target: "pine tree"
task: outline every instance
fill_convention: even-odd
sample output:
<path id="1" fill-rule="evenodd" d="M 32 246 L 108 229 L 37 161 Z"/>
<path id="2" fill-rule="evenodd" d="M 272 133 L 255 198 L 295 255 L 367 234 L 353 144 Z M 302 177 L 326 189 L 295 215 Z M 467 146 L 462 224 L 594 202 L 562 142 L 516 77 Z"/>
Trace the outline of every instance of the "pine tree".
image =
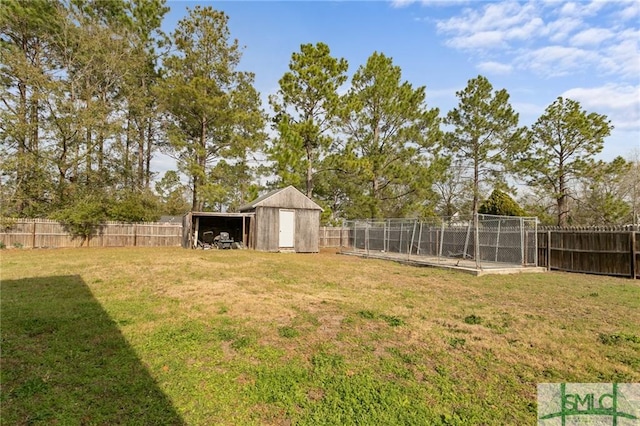
<path id="1" fill-rule="evenodd" d="M 541 188 L 553 194 L 557 204 L 557 226 L 568 226 L 570 215 L 569 200 L 575 180 L 584 176 L 594 166 L 594 156 L 602 150 L 604 138 L 608 136 L 613 128 L 606 116 L 595 113 L 586 113 L 577 101 L 559 97 L 549 106 L 528 132 L 529 147 L 519 163 L 520 174 L 524 176 L 532 187 Z"/>
<path id="2" fill-rule="evenodd" d="M 454 155 L 470 168 L 473 194 L 472 213 L 478 213 L 481 184 L 489 182 L 504 182 L 504 176 L 514 155 L 523 149 L 522 135 L 525 129 L 518 128 L 518 116 L 509 103 L 509 95 L 505 89 L 493 92 L 493 87 L 485 77 L 479 76 L 468 81 L 466 88 L 455 93 L 459 99 L 458 106 L 449 112 L 445 120 L 446 124 L 453 126 L 453 130 L 446 134 L 446 146 Z"/>
<path id="3" fill-rule="evenodd" d="M 263 129 L 264 119 L 258 94 L 253 86 L 253 74 L 236 70 L 242 55 L 237 40 L 231 41 L 228 26 L 228 18 L 224 13 L 210 8 L 197 6 L 179 23 L 171 38 L 176 51 L 164 61 L 164 78 L 158 90 L 164 108 L 170 120 L 168 130 L 169 140 L 180 170 L 189 177 L 192 191 L 192 210 L 202 210 L 206 202 L 206 194 L 215 194 L 216 186 L 225 185 L 228 189 L 233 183 L 224 181 L 212 182 L 208 171 L 219 160 L 241 161 L 246 158 L 249 152 L 258 149 L 264 140 Z"/>
<path id="4" fill-rule="evenodd" d="M 300 52 L 293 53 L 288 71 L 279 81 L 280 87 L 276 96 L 270 96 L 270 103 L 275 113 L 274 128 L 278 134 L 269 151 L 269 157 L 274 163 L 276 172 L 282 185 L 292 184 L 304 192 L 309 198 L 313 195 L 321 163 L 328 153 L 332 140 L 331 135 L 335 126 L 335 116 L 339 98 L 337 90 L 346 81 L 347 61 L 343 59 L 337 59 L 331 56 L 329 47 L 323 43 L 301 45 Z"/>
<path id="5" fill-rule="evenodd" d="M 424 87 L 413 88 L 410 83 L 401 81 L 401 68 L 392 64 L 392 59 L 376 52 L 371 55 L 364 66 L 360 67 L 353 76 L 350 89 L 343 99 L 342 127 L 346 140 L 342 153 L 332 158 L 344 172 L 342 185 L 349 198 L 349 205 L 345 206 L 345 216 L 350 217 L 396 217 L 425 213 L 430 204 L 425 202 L 431 195 L 433 172 L 430 161 L 437 150 L 437 144 L 440 138 L 438 109 L 427 109 L 425 100 L 426 94 Z"/>

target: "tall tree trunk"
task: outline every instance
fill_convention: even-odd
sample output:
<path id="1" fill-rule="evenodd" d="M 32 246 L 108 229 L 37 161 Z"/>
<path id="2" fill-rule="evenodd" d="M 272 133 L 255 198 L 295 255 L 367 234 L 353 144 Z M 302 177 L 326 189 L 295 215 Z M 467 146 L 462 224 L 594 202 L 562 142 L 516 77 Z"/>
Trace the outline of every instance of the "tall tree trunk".
<path id="1" fill-rule="evenodd" d="M 150 163 L 151 163 L 153 148 L 153 125 L 152 120 L 149 116 L 147 119 L 147 143 L 145 159 L 146 160 L 145 175 L 145 185 L 146 189 L 150 189 L 151 174 Z"/>
<path id="2" fill-rule="evenodd" d="M 312 197 L 314 187 L 313 174 L 313 168 L 312 147 L 308 143 L 306 146 L 307 161 L 306 182 L 306 196 L 310 198 Z"/>
<path id="3" fill-rule="evenodd" d="M 92 169 L 92 150 L 93 152 L 92 145 L 92 132 L 90 126 L 86 130 L 86 161 L 86 182 L 87 186 L 90 186 L 92 181 L 91 177 Z"/>
<path id="4" fill-rule="evenodd" d="M 476 138 L 474 142 L 474 162 L 473 205 L 473 231 L 474 257 L 477 266 L 480 258 L 479 255 L 479 243 L 478 236 L 479 218 L 478 214 L 479 206 L 479 183 L 480 179 L 479 174 L 479 165 L 480 161 L 479 156 L 479 142 Z"/>
<path id="5" fill-rule="evenodd" d="M 143 188 L 144 184 L 144 164 L 145 154 L 144 156 L 146 138 L 145 135 L 145 124 L 144 119 L 141 118 L 138 122 L 138 138 L 137 167 L 137 175 L 136 188 L 139 189 Z"/>
<path id="6" fill-rule="evenodd" d="M 206 117 L 202 117 L 201 124 L 199 146 L 198 152 L 196 152 L 197 170 L 194 175 L 193 190 L 192 207 L 193 211 L 202 211 L 204 203 L 200 198 L 199 191 L 199 187 L 201 186 L 200 177 L 203 181 L 206 174 L 205 165 L 206 167 L 206 127 L 207 121 Z"/>
<path id="7" fill-rule="evenodd" d="M 20 128 L 16 135 L 17 143 L 17 152 L 18 160 L 16 168 L 16 176 L 18 197 L 16 207 L 18 215 L 22 213 L 26 207 L 26 197 L 28 180 L 27 176 L 28 165 L 26 160 L 27 156 L 28 146 L 27 138 L 25 130 L 28 126 L 27 109 L 27 89 L 26 84 L 22 81 L 18 81 L 19 98 L 18 115 L 18 128 Z"/>
<path id="8" fill-rule="evenodd" d="M 566 227 L 568 224 L 568 216 L 569 212 L 568 205 L 568 197 L 566 183 L 566 177 L 564 171 L 562 157 L 559 164 L 559 188 L 558 186 L 559 194 L 557 199 L 558 207 L 558 226 L 562 227 Z M 561 157 L 563 153 L 561 150 Z"/>
<path id="9" fill-rule="evenodd" d="M 100 181 L 107 177 L 104 169 L 104 128 L 106 124 L 106 117 L 104 117 L 105 122 L 101 122 L 98 128 L 97 139 L 97 170 Z M 106 92 L 102 92 L 100 95 L 100 100 L 103 107 L 107 106 Z"/>
<path id="10" fill-rule="evenodd" d="M 557 200 L 558 208 L 558 226 L 562 227 L 566 227 L 568 224 L 568 217 L 569 213 L 568 204 L 568 195 L 566 192 L 566 185 L 564 176 L 560 176 L 560 184 L 559 186 L 560 192 L 559 196 Z"/>
<path id="11" fill-rule="evenodd" d="M 479 174 L 479 165 L 480 161 L 479 156 L 479 145 L 478 140 L 474 140 L 474 166 L 473 189 L 473 215 L 477 214 L 479 209 L 479 183 L 480 179 Z"/>
<path id="12" fill-rule="evenodd" d="M 130 154 L 131 144 L 131 137 L 130 135 L 132 122 L 131 117 L 131 109 L 129 108 L 127 117 L 127 121 L 125 137 L 124 158 L 124 183 L 127 188 L 132 184 L 132 178 L 133 174 L 131 168 Z"/>
<path id="13" fill-rule="evenodd" d="M 85 130 L 86 162 L 85 179 L 86 177 L 86 185 L 90 187 L 92 180 L 91 174 L 92 172 L 92 157 L 93 153 L 92 138 L 92 132 L 91 123 L 90 121 Z M 89 92 L 88 88 L 85 87 L 86 93 L 85 92 L 86 100 L 86 111 L 91 112 L 91 96 Z"/>

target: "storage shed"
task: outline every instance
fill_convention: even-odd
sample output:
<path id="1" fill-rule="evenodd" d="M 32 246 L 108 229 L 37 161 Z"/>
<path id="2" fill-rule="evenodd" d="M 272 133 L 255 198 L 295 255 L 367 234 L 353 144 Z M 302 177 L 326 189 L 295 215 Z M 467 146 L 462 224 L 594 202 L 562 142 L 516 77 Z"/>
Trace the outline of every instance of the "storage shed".
<path id="1" fill-rule="evenodd" d="M 319 251 L 319 232 L 321 207 L 293 186 L 288 187 L 270 192 L 241 207 L 240 212 L 253 215 L 249 228 L 249 247 L 262 251 L 292 251 L 304 253 L 315 253 Z"/>

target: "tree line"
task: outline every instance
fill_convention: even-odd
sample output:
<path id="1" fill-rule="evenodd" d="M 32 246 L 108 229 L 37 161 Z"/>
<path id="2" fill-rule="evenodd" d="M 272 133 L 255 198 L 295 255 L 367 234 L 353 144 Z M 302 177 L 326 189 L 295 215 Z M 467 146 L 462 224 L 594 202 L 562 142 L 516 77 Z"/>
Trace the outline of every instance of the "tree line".
<path id="1" fill-rule="evenodd" d="M 215 8 L 196 6 L 166 35 L 160 28 L 168 9 L 164 0 L 100 1 L 78 0 L 9 0 L 0 9 L 0 121 L 1 217 L 48 217 L 69 222 L 111 220 L 138 221 L 157 219 L 160 214 L 182 214 L 189 210 L 235 210 L 267 189 L 293 185 L 323 206 L 325 224 L 353 218 L 464 216 L 477 212 L 537 215 L 547 224 L 628 224 L 637 219 L 640 194 L 640 161 L 617 158 L 610 162 L 595 160 L 613 127 L 606 116 L 584 110 L 577 101 L 558 97 L 530 127 L 521 126 L 506 89 L 494 89 L 486 76 L 473 77 L 457 95 L 458 105 L 446 114 L 426 104 L 427 89 L 403 80 L 400 67 L 382 52 L 375 52 L 349 77 L 347 59 L 334 57 L 326 43 L 304 44 L 292 54 L 288 71 L 280 78 L 278 92 L 269 97 L 270 114 L 263 109 L 252 72 L 239 70 L 243 49 L 228 29 L 228 16 Z M 150 162 L 159 151 L 174 157 L 177 167 L 160 177 L 153 172 Z M 520 206 L 510 198 L 520 191 Z"/>

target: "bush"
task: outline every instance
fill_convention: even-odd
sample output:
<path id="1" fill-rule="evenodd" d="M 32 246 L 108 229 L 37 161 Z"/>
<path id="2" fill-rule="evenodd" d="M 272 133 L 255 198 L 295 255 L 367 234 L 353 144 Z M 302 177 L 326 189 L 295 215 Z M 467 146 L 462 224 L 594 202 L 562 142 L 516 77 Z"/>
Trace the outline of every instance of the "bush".
<path id="1" fill-rule="evenodd" d="M 507 194 L 502 191 L 495 189 L 487 200 L 483 202 L 478 211 L 478 213 L 483 214 L 510 216 L 525 216 L 526 214 L 522 208 Z"/>
<path id="2" fill-rule="evenodd" d="M 83 244 L 97 234 L 103 223 L 107 218 L 106 200 L 99 196 L 92 195 L 88 195 L 78 199 L 68 207 L 53 214 L 52 217 L 62 223 L 65 230 L 75 238 L 81 238 Z"/>

